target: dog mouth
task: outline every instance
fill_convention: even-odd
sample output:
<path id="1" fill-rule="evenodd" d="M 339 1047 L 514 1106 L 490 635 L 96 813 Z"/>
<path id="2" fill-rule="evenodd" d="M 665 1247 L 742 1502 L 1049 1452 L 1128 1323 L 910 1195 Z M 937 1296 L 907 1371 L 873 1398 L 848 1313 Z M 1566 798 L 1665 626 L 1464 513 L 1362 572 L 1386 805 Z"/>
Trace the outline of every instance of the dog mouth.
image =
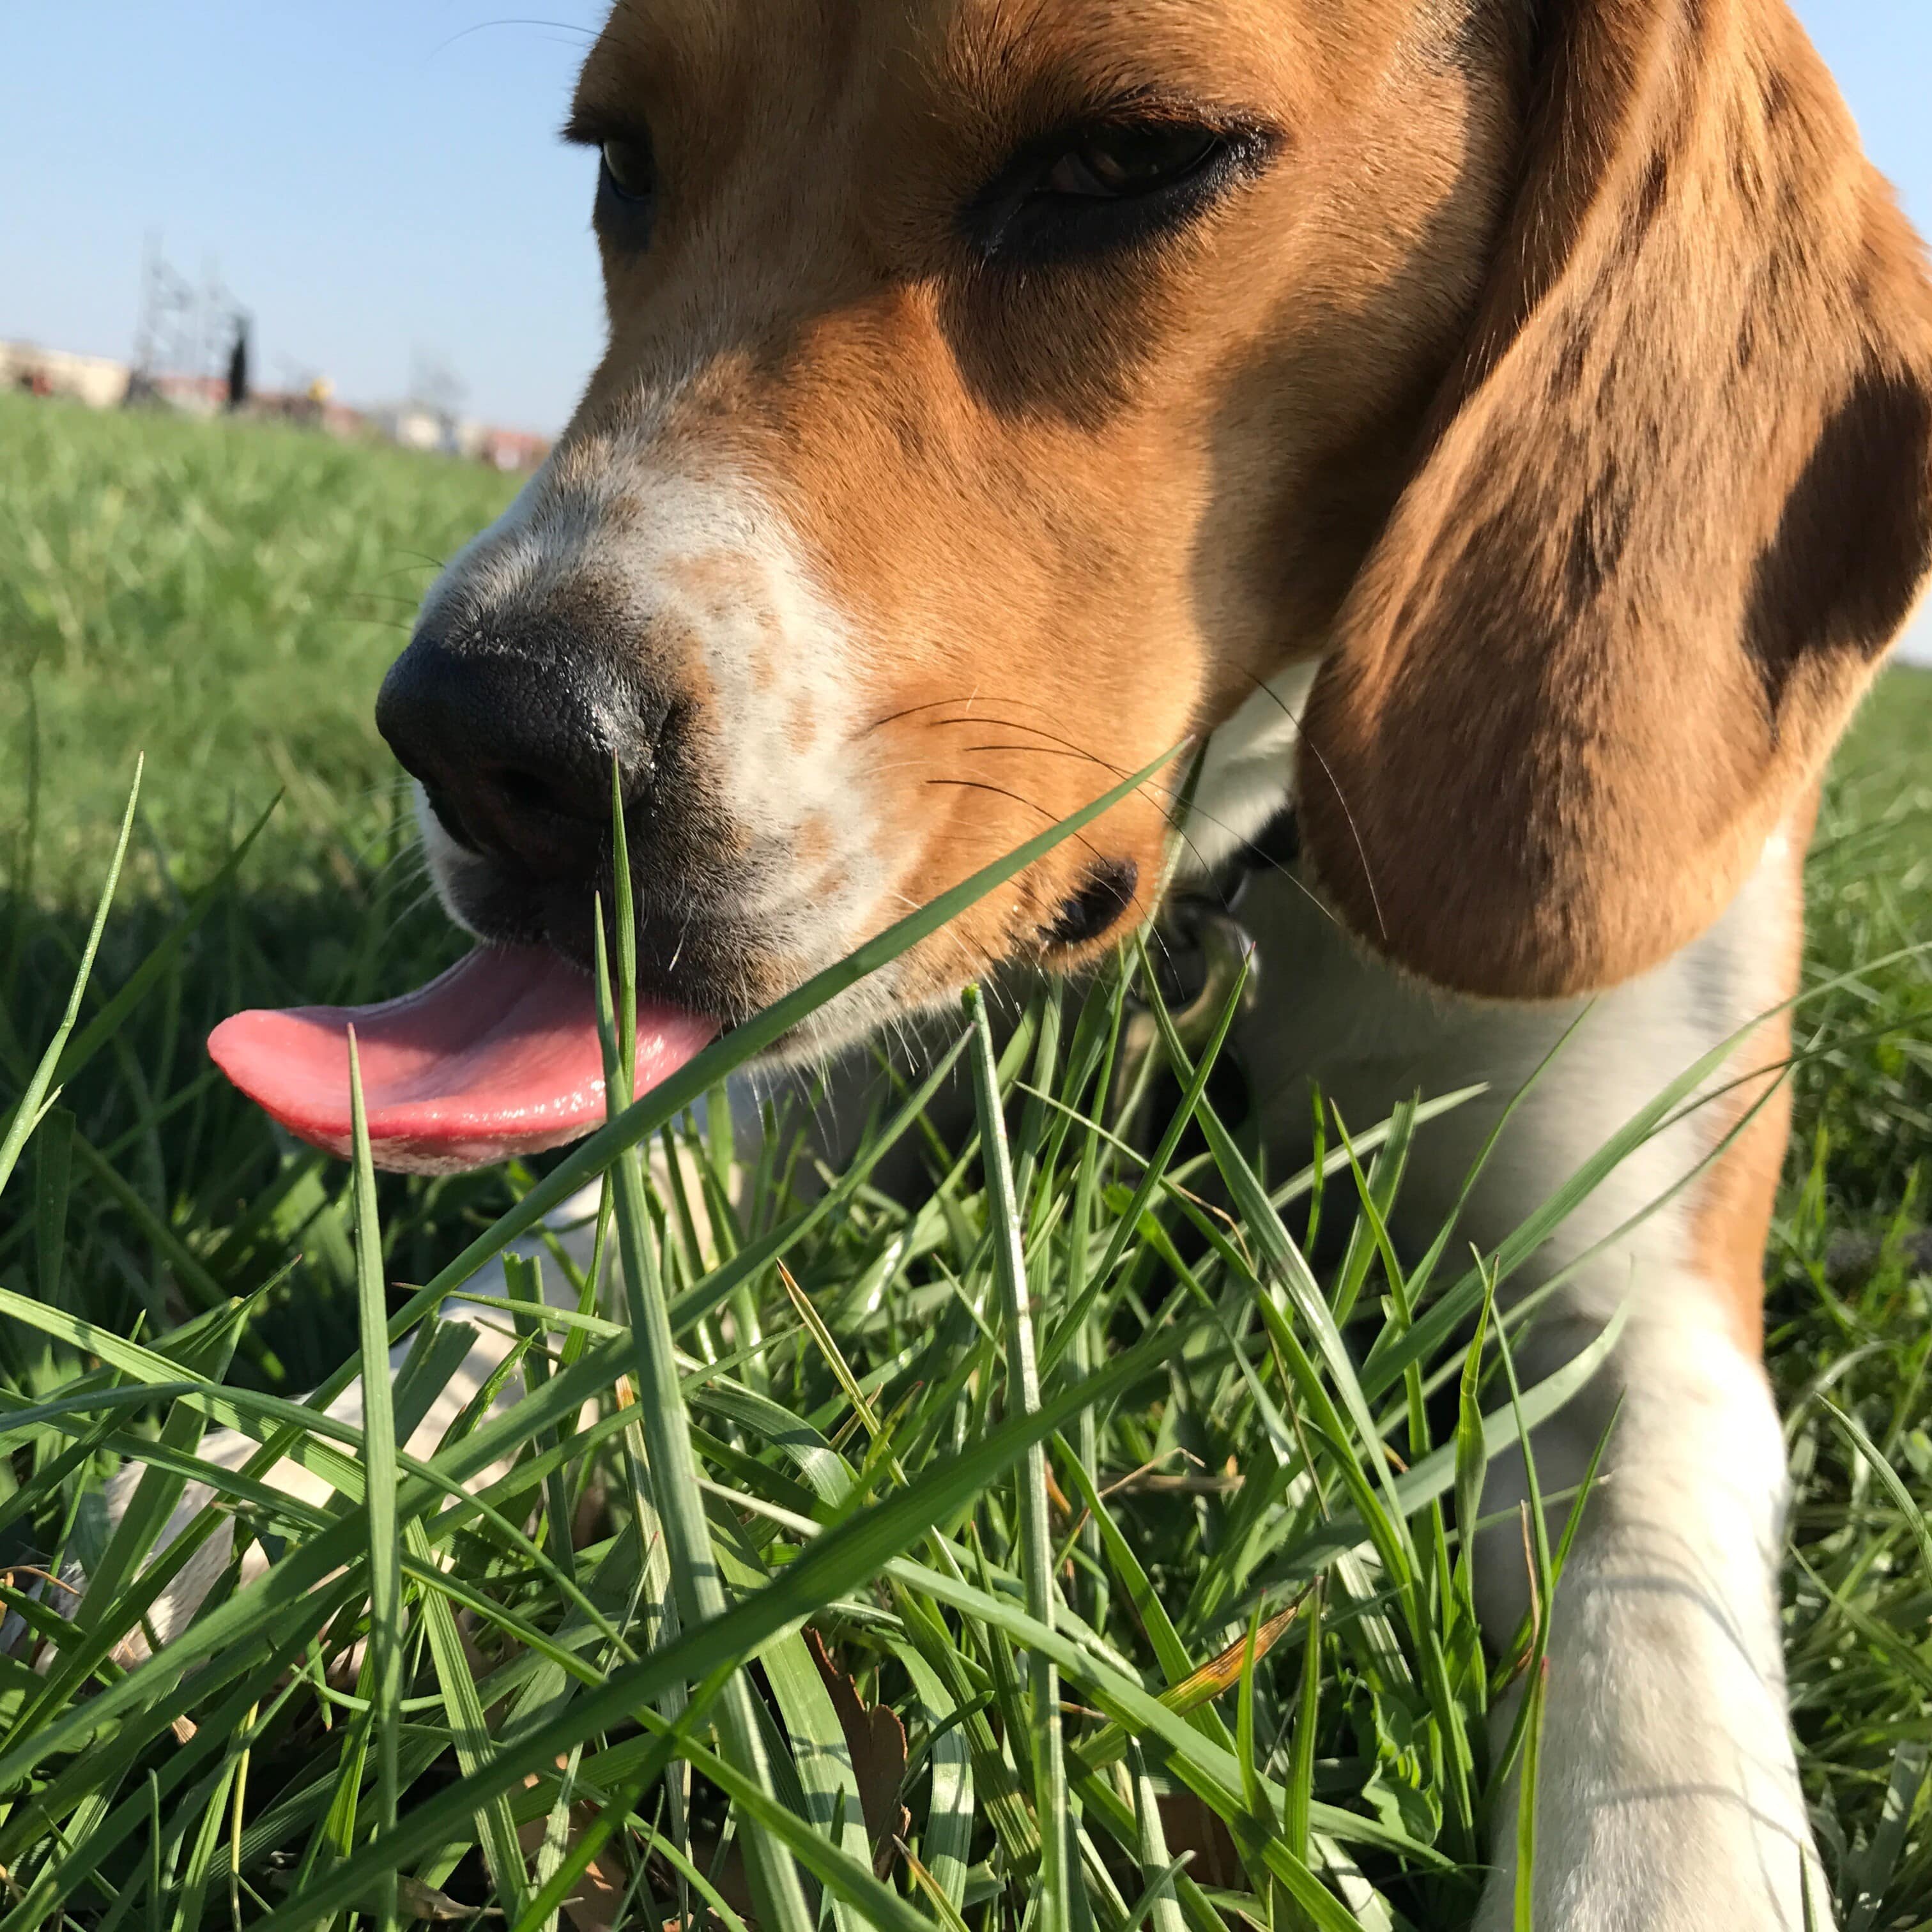
<path id="1" fill-rule="evenodd" d="M 372 1156 L 378 1168 L 434 1175 L 462 1172 L 566 1144 L 592 1131 L 605 1119 L 605 1087 L 592 982 L 549 946 L 483 944 L 428 986 L 396 999 L 363 1007 L 313 1006 L 243 1012 L 221 1023 L 208 1039 L 209 1054 L 231 1083 L 298 1138 L 341 1157 L 352 1151 L 352 1135 L 348 1036 L 354 1030 Z M 669 1078 L 718 1036 L 718 1023 L 668 1004 L 639 1001 L 634 1088 L 639 1095 Z"/>

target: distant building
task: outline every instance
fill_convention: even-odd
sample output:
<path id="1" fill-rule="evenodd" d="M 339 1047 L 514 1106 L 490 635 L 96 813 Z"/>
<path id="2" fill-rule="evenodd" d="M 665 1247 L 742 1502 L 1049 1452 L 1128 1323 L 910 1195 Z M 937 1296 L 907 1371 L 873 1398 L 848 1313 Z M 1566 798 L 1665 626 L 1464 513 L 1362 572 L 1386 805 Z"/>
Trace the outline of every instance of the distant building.
<path id="1" fill-rule="evenodd" d="M 198 416 L 212 416 L 224 411 L 228 402 L 228 388 L 224 376 L 161 373 L 137 375 L 128 399 L 158 403 L 183 413 Z"/>
<path id="2" fill-rule="evenodd" d="M 524 432 L 491 426 L 418 401 L 392 404 L 364 412 L 336 400 L 328 382 L 317 377 L 303 390 L 251 390 L 239 414 L 245 419 L 275 421 L 315 429 L 346 441 L 375 437 L 405 448 L 481 462 L 503 472 L 535 470 L 550 452 L 548 440 Z M 226 411 L 230 395 L 228 376 L 131 370 L 126 363 L 41 348 L 34 344 L 0 341 L 0 389 L 71 398 L 99 409 L 148 404 L 200 417 L 213 417 Z"/>
<path id="3" fill-rule="evenodd" d="M 422 451 L 460 454 L 456 423 L 451 418 L 420 404 L 407 403 L 382 406 L 370 412 L 370 422 L 379 435 L 400 447 Z"/>
<path id="4" fill-rule="evenodd" d="M 417 401 L 386 406 L 371 412 L 367 420 L 376 434 L 400 446 L 480 461 L 509 473 L 532 470 L 542 462 L 550 448 L 548 440 L 518 430 L 495 428 Z"/>
<path id="5" fill-rule="evenodd" d="M 492 428 L 482 430 L 474 454 L 492 467 L 505 472 L 529 472 L 537 469 L 548 457 L 550 445 L 548 439 L 522 431 Z"/>
<path id="6" fill-rule="evenodd" d="M 130 383 L 130 370 L 127 364 L 106 358 L 81 356 L 25 343 L 0 341 L 0 389 L 26 391 L 32 394 L 69 397 L 99 409 L 116 406 L 126 399 Z"/>
<path id="7" fill-rule="evenodd" d="M 374 434 L 369 421 L 361 411 L 334 400 L 328 384 L 317 380 L 304 391 L 256 391 L 250 398 L 244 412 L 248 418 L 285 422 L 298 427 L 318 429 L 341 440 L 357 440 Z"/>

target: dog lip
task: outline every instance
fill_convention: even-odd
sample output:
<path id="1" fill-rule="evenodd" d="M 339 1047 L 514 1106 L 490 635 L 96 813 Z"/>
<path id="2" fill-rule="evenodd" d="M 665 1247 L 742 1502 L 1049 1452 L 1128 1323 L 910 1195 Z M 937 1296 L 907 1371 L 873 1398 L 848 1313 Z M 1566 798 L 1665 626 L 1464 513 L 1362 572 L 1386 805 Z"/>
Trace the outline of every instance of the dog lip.
<path id="1" fill-rule="evenodd" d="M 764 970 L 769 921 L 738 897 L 712 867 L 700 866 L 688 874 L 659 880 L 633 866 L 633 896 L 637 920 L 637 988 L 640 1002 L 678 1009 L 706 1020 L 721 1030 L 742 1022 L 767 1004 L 774 991 Z M 610 875 L 541 874 L 514 860 L 445 848 L 430 855 L 443 908 L 458 926 L 485 947 L 540 950 L 554 954 L 585 985 L 594 986 L 597 952 L 592 904 L 602 898 L 607 950 L 614 984 L 617 962 Z"/>
<path id="2" fill-rule="evenodd" d="M 638 958 L 636 995 L 640 1005 L 678 1011 L 723 1032 L 748 1016 L 726 1000 L 701 997 L 708 989 L 695 986 L 670 986 L 668 970 L 658 972 L 646 957 Z M 592 988 L 593 1000 L 596 976 L 595 955 L 587 940 L 582 954 L 560 940 L 546 928 L 538 944 L 542 950 L 560 959 L 572 975 Z M 610 962 L 614 1000 L 616 996 L 616 959 L 612 952 Z"/>

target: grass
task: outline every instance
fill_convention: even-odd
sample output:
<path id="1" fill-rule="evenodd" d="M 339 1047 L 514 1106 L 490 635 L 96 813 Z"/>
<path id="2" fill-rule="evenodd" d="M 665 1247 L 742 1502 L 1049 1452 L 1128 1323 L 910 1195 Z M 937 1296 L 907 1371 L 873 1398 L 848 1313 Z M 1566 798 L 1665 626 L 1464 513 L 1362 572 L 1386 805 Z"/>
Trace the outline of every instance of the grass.
<path id="1" fill-rule="evenodd" d="M 456 1180 L 380 1180 L 283 1142 L 206 1069 L 200 1038 L 236 1005 L 393 992 L 449 956 L 452 940 L 421 894 L 368 705 L 428 565 L 496 509 L 504 487 L 485 473 L 281 433 L 80 413 L 0 399 L 0 687 L 34 695 L 0 725 L 0 1129 L 63 1019 L 140 749 L 148 759 L 124 866 L 51 1111 L 0 1192 L 0 1562 L 114 1578 L 82 1606 L 16 1569 L 3 1600 L 61 1652 L 51 1676 L 0 1656 L 0 1931 L 476 1917 L 535 1932 L 592 1857 L 636 1925 L 693 1912 L 761 1924 L 1214 1930 L 1231 1910 L 1271 1928 L 1438 1926 L 1467 1919 L 1492 1778 L 1482 1716 L 1508 1666 L 1478 1645 L 1450 1505 L 1515 1427 L 1493 1346 L 1424 1361 L 1467 1388 L 1464 1426 L 1422 1455 L 1403 1379 L 1360 1366 L 1412 1295 L 1480 1304 L 1484 1274 L 1391 1278 L 1362 1196 L 1386 1207 L 1412 1119 L 1377 1129 L 1364 1174 L 1258 1175 L 1204 1066 L 1196 1129 L 1144 1171 L 1097 1124 L 1130 971 L 1036 1004 L 1003 1048 L 964 1014 L 949 1053 L 979 1096 L 966 1139 L 946 1147 L 915 1092 L 826 1198 L 805 1189 L 776 1132 L 734 1208 L 685 1108 L 742 1041 L 569 1156 Z M 1799 1482 L 1786 1588 L 1794 1711 L 1841 1917 L 1862 1932 L 1932 1925 L 1932 1560 L 1923 1510 L 1932 1483 L 1932 1286 L 1913 1242 L 1932 1176 L 1932 982 L 1924 956 L 1859 970 L 1932 932 L 1932 676 L 1892 672 L 1838 762 L 1810 863 L 1812 984 L 1850 976 L 1802 1010 L 1797 1129 L 1768 1262 L 1771 1356 Z M 544 1199 L 603 1173 L 628 1318 L 519 1310 L 528 1397 L 501 1420 L 460 1419 L 428 1469 L 404 1462 L 380 1414 L 349 1436 L 292 1402 L 418 1321 Z M 226 1579 L 182 1643 L 130 1672 L 116 1658 L 143 1612 L 140 1562 L 211 1418 L 303 1450 L 335 1498 L 313 1510 L 223 1476 L 223 1510 L 274 1558 L 261 1582 Z M 1323 1219 L 1357 1228 L 1337 1276 L 1316 1280 L 1259 1195 L 1318 1195 Z M 866 1164 L 902 1136 L 924 1142 L 931 1190 L 903 1204 L 869 1187 Z M 124 1454 L 150 1468 L 128 1528 L 109 1538 L 100 1485 Z M 704 1215 L 648 1185 L 641 1154 L 676 1142 Z M 446 1508 L 447 1485 L 514 1454 L 488 1502 Z M 448 1370 L 424 1322 L 403 1410 Z M 1196 1204 L 1208 1189 L 1245 1207 L 1238 1232 Z M 281 790 L 284 799 L 237 864 L 226 855 Z"/>
<path id="2" fill-rule="evenodd" d="M 0 688 L 32 691 L 45 770 L 58 777 L 44 793 L 37 851 L 44 878 L 63 896 L 91 902 L 107 862 L 137 746 L 155 770 L 145 814 L 154 838 L 190 874 L 203 872 L 279 790 L 288 794 L 278 837 L 326 883 L 344 879 L 335 840 L 364 835 L 363 794 L 388 788 L 394 766 L 373 726 L 370 696 L 442 557 L 500 512 L 514 484 L 482 466 L 434 463 L 388 446 L 352 446 L 257 424 L 192 424 L 60 404 L 42 408 L 10 394 L 0 404 Z M 0 799 L 0 837 L 16 831 L 25 794 L 16 782 Z M 147 856 L 136 850 L 137 876 L 152 877 Z"/>

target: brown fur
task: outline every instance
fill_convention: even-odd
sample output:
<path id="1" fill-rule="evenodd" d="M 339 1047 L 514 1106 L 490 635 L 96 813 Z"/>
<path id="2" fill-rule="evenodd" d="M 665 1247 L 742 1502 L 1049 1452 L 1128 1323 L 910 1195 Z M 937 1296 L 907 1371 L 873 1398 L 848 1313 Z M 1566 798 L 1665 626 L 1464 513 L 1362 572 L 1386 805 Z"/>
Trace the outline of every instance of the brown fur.
<path id="1" fill-rule="evenodd" d="M 1313 653 L 1404 480 L 1422 415 L 1460 344 L 1501 212 L 1512 140 L 1512 81 L 1498 66 L 1458 67 L 1448 28 L 1417 48 L 1416 7 L 1151 0 L 1106 7 L 1056 0 L 749 7 L 629 0 L 591 56 L 577 103 L 580 123 L 648 122 L 663 166 L 661 215 L 651 250 L 630 255 L 605 238 L 613 340 L 565 446 L 620 432 L 639 394 L 682 383 L 665 443 L 746 470 L 778 500 L 832 599 L 876 642 L 852 699 L 890 805 L 899 892 L 922 902 L 1234 710 L 1282 664 Z M 1281 130 L 1282 158 L 1186 233 L 1138 258 L 1003 279 L 972 258 L 956 214 L 1019 141 L 1125 87 L 1178 93 L 1261 118 Z M 1096 855 L 1133 862 L 1145 892 L 1156 878 L 1174 772 L 1157 791 L 1127 806 L 922 950 L 910 986 L 941 988 L 1014 955 L 1072 959 L 1039 938 Z"/>
<path id="2" fill-rule="evenodd" d="M 1924 574 L 1932 531 L 1932 315 L 1917 247 L 1783 0 L 1576 0 L 1534 44 L 1515 2 L 1066 0 L 625 0 L 589 60 L 576 107 L 583 126 L 650 128 L 662 177 L 650 250 L 605 246 L 612 342 L 566 442 L 621 432 L 639 395 L 680 388 L 666 439 L 758 478 L 796 525 L 821 583 L 879 645 L 856 691 L 895 795 L 893 867 L 904 898 L 925 899 L 1182 739 L 1214 727 L 1285 664 L 1319 657 L 1299 783 L 1310 852 L 1340 913 L 1365 943 L 1445 988 L 1520 998 L 1606 986 L 1666 957 L 1715 916 L 1792 792 L 1813 776 Z M 1275 159 L 1186 233 L 1135 257 L 1004 279 L 970 256 L 956 212 L 1018 142 L 1125 88 L 1237 109 L 1277 130 Z M 937 989 L 997 959 L 1028 954 L 1096 852 L 1160 877 L 1160 797 L 1136 800 L 923 950 L 915 971 Z"/>
<path id="3" fill-rule="evenodd" d="M 1535 77 L 1523 186 L 1466 356 L 1439 405 L 1430 451 L 1352 592 L 1308 710 L 1305 830 L 1329 888 L 1357 932 L 1427 978 L 1479 994 L 1548 996 L 1598 988 L 1655 964 L 1702 930 L 1742 883 L 1772 824 L 1820 766 L 1932 562 L 1932 319 L 1918 244 L 1869 166 L 1829 79 L 1780 0 L 1586 0 L 1559 10 Z"/>
<path id="4" fill-rule="evenodd" d="M 1703 1112 L 1700 1120 L 1717 1152 L 1697 1184 L 1691 1210 L 1691 1244 L 1698 1274 L 1720 1298 L 1739 1348 L 1754 1360 L 1761 1354 L 1763 1335 L 1762 1257 L 1789 1138 L 1792 1108 L 1789 1069 L 1792 1046 L 1792 1014 L 1786 1006 L 1765 1018 L 1741 1043 L 1726 1075 L 1728 1087 Z M 1820 788 L 1814 784 L 1796 801 L 1779 828 L 1784 842 L 1783 899 L 1776 928 L 1761 934 L 1772 980 L 1795 993 L 1798 982 L 1804 924 L 1804 860 L 1820 805 Z"/>

